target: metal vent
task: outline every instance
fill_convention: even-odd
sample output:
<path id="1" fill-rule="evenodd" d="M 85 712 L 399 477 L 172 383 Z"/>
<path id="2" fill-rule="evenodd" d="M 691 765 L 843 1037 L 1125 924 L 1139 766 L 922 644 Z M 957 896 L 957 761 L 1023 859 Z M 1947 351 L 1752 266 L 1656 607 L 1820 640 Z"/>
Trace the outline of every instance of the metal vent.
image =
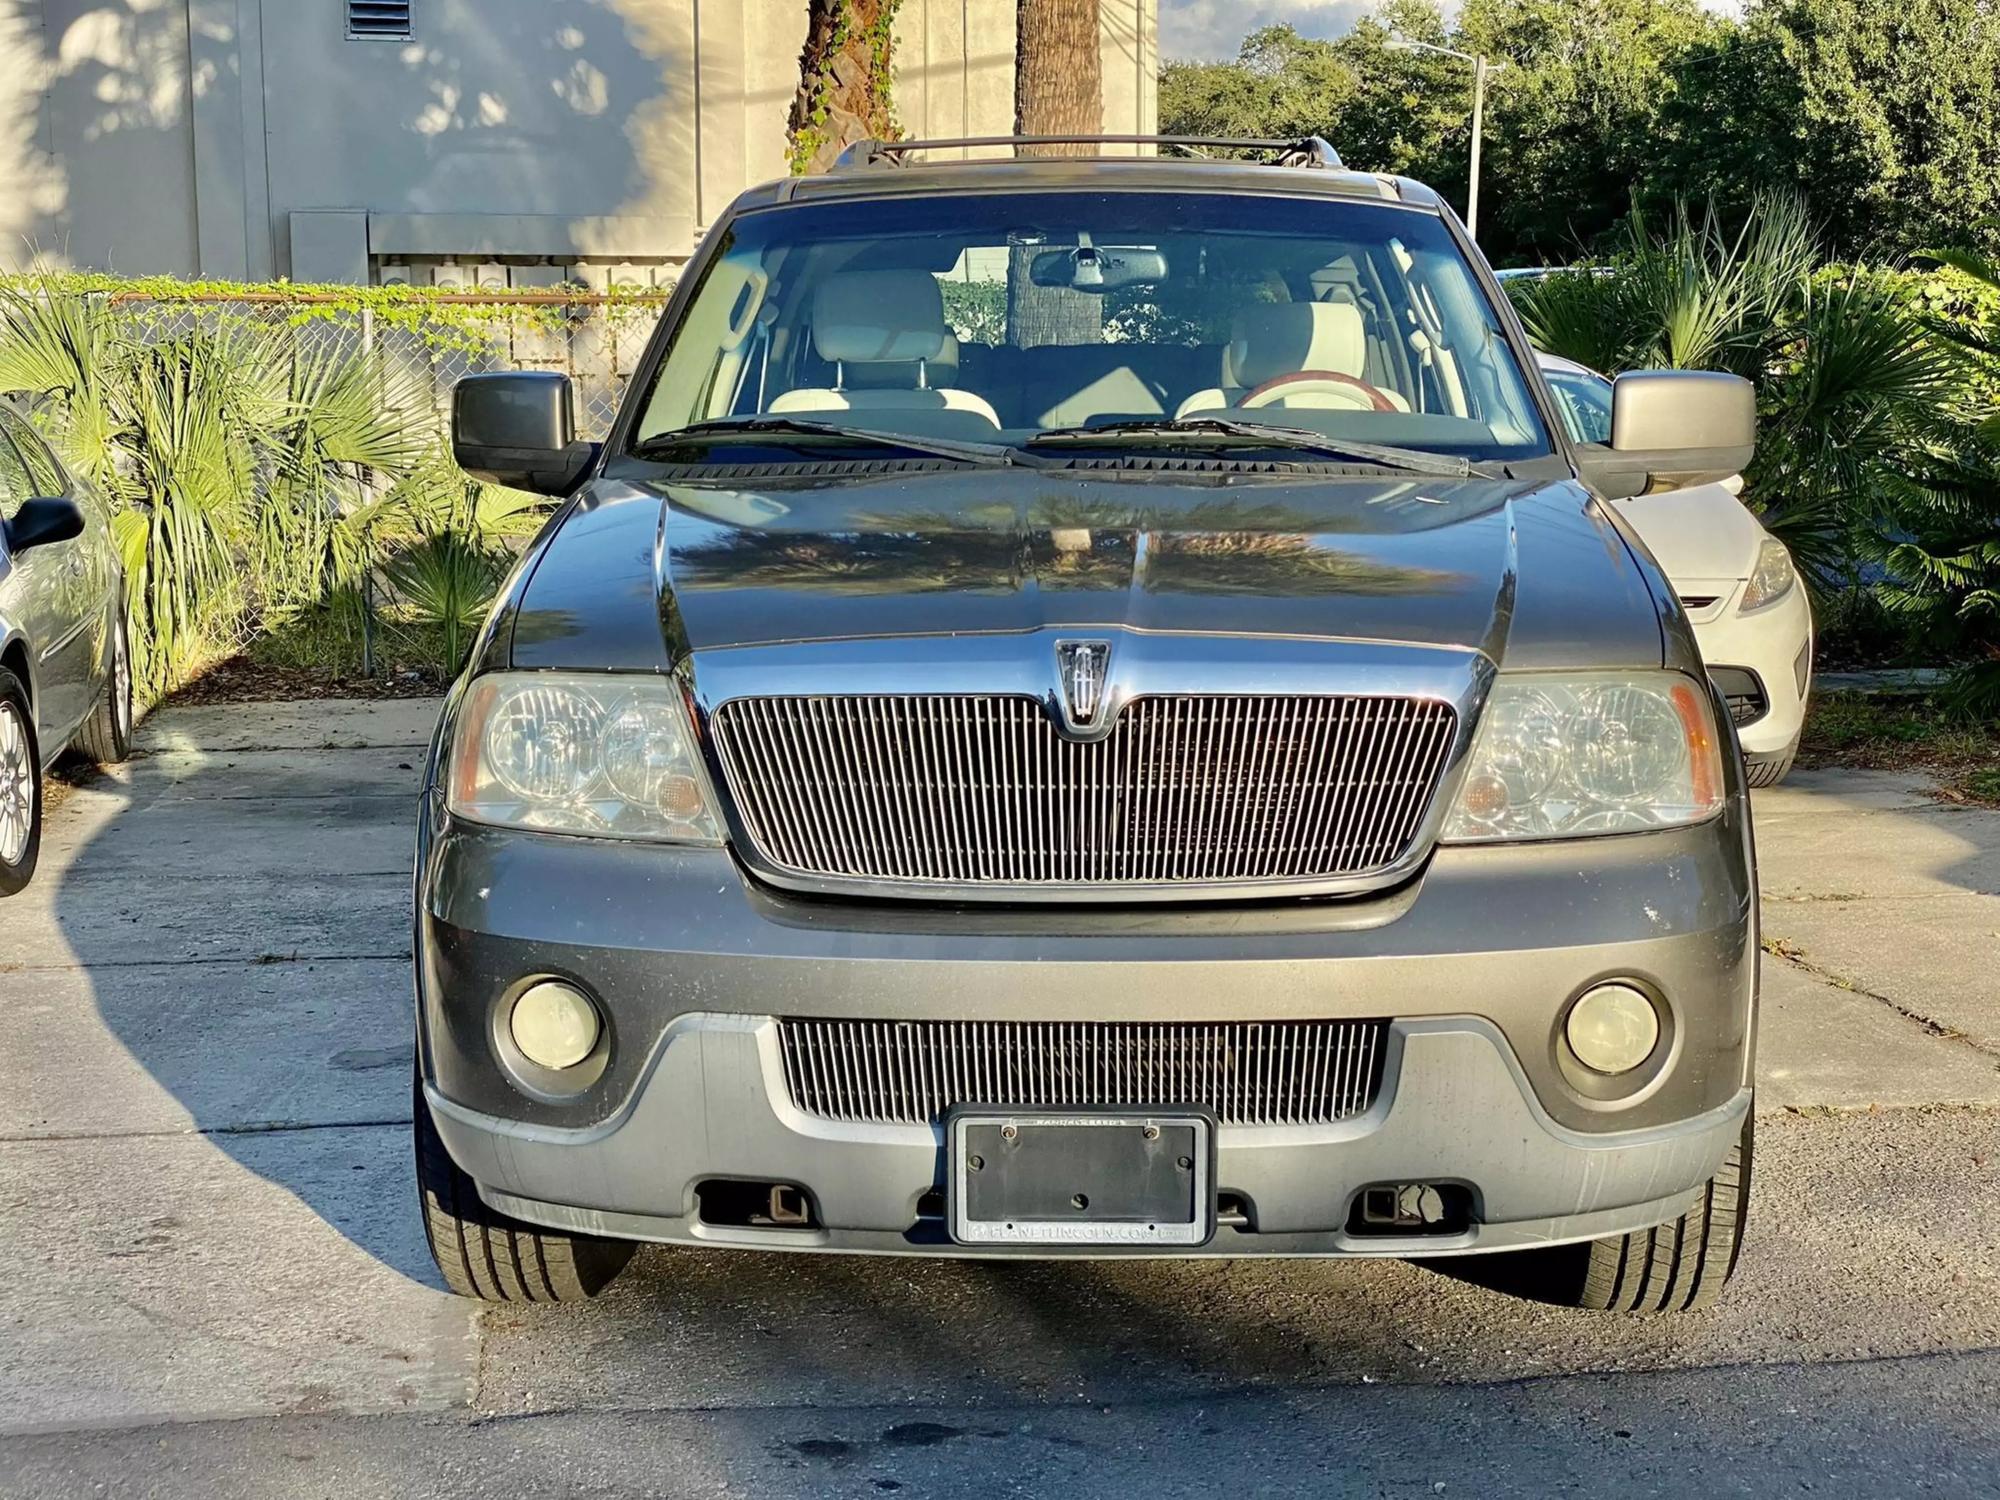
<path id="1" fill-rule="evenodd" d="M 349 37 L 361 39 L 408 39 L 412 34 L 412 0 L 347 0 L 347 29 Z"/>
<path id="2" fill-rule="evenodd" d="M 959 1103 L 1031 1108 L 1203 1107 L 1227 1125 L 1312 1125 L 1353 1118 L 1371 1107 L 1381 1083 L 1386 1021 L 1135 1023 L 814 1020 L 784 1019 L 780 1023 L 786 1085 L 794 1105 L 810 1115 L 849 1122 L 929 1124 Z"/>
<path id="3" fill-rule="evenodd" d="M 1726 698 L 1732 720 L 1739 729 L 1759 722 L 1769 711 L 1769 698 L 1763 683 L 1756 673 L 1747 669 L 1728 667 L 1710 668 L 1711 679 Z"/>
<path id="4" fill-rule="evenodd" d="M 1431 699 L 1344 696 L 1163 696 L 1134 700 L 1105 738 L 1082 742 L 1062 736 L 1039 703 L 1023 697 L 941 696 L 742 698 L 722 704 L 713 721 L 730 791 L 753 844 L 780 871 L 838 879 L 1050 892 L 1076 887 L 1207 886 L 1364 876 L 1393 867 L 1408 852 L 1429 809 L 1455 736 L 1455 709 Z"/>

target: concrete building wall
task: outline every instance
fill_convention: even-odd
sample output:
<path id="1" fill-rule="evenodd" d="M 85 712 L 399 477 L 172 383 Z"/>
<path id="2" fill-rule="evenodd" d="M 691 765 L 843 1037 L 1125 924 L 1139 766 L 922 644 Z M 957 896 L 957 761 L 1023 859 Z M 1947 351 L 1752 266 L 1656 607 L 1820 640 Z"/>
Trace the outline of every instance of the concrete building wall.
<path id="1" fill-rule="evenodd" d="M 311 279 L 553 280 L 575 267 L 642 266 L 684 259 L 700 229 L 745 186 L 785 172 L 785 129 L 805 27 L 806 0 L 414 0 L 409 39 L 349 39 L 344 0 L 0 0 L 0 266 L 34 259 L 132 273 Z M 1012 119 L 1014 0 L 905 0 L 898 27 L 897 111 L 913 135 L 1006 134 Z M 1157 0 L 1105 0 L 1106 130 L 1150 130 L 1154 115 Z"/>
<path id="2" fill-rule="evenodd" d="M 0 262 L 17 265 L 35 259 L 136 271 L 194 272 L 198 264 L 190 126 L 189 19 L 186 4 L 140 0 L 0 0 Z"/>

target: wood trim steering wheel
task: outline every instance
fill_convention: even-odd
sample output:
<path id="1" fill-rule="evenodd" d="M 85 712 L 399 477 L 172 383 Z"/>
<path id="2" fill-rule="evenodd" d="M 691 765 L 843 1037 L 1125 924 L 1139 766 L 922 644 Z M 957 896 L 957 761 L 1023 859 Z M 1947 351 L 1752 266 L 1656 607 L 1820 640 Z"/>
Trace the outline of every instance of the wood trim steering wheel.
<path id="1" fill-rule="evenodd" d="M 1340 372 L 1321 370 L 1308 370 L 1275 377 L 1257 386 L 1235 403 L 1239 408 L 1248 409 L 1265 405 L 1273 392 L 1282 393 L 1284 387 L 1299 383 L 1328 384 L 1357 391 L 1368 397 L 1369 409 L 1378 412 L 1394 412 L 1399 410 L 1385 392 L 1357 377 Z"/>

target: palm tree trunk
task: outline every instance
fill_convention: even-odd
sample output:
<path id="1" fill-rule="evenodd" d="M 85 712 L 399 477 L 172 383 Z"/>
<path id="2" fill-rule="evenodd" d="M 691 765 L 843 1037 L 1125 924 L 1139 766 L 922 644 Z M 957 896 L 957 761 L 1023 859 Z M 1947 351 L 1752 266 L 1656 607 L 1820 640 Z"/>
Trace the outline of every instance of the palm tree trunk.
<path id="1" fill-rule="evenodd" d="M 1103 130 L 1103 104 L 1100 0 L 1018 0 L 1014 131 L 1021 135 L 1096 134 Z M 1102 298 L 1061 288 L 1036 287 L 1030 280 L 1029 268 L 1036 246 L 1015 246 L 1010 256 L 1007 337 L 1013 347 L 1099 343 L 1103 334 Z M 1017 147 L 1019 155 L 1088 156 L 1097 152 L 1091 145 Z"/>
<path id="2" fill-rule="evenodd" d="M 801 81 L 789 121 L 792 166 L 796 175 L 827 171 L 844 148 L 862 139 L 894 139 L 898 134 L 889 103 L 889 86 L 893 73 L 893 19 L 901 0 L 808 0 L 808 33 L 801 55 Z"/>
<path id="3" fill-rule="evenodd" d="M 1094 134 L 1102 131 L 1103 105 L 1100 0 L 1019 0 L 1017 15 L 1017 52 L 1015 99 L 1016 133 L 1025 135 Z M 1089 146 L 1022 147 L 1022 154 L 1087 156 L 1095 153 Z"/>

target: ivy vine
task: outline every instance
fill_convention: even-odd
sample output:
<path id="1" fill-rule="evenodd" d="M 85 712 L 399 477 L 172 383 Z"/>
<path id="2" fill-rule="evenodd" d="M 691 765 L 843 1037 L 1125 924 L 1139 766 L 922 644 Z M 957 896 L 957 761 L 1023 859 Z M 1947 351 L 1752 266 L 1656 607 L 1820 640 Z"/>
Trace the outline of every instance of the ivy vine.
<path id="1" fill-rule="evenodd" d="M 672 292 L 672 287 L 597 289 L 569 285 L 524 293 L 402 285 L 369 286 L 289 282 L 245 283 L 160 276 L 126 277 L 91 271 L 40 271 L 0 275 L 0 295 L 98 295 L 124 306 L 149 306 L 165 319 L 207 307 L 269 326 L 353 325 L 367 314 L 378 332 L 392 331 L 409 336 L 433 355 L 469 353 L 487 347 L 503 330 L 561 333 L 586 317 L 601 318 L 606 329 L 634 327 L 657 316 Z"/>
<path id="2" fill-rule="evenodd" d="M 895 118 L 893 93 L 894 23 L 903 0 L 819 0 L 801 59 L 802 80 L 788 132 L 790 169 L 794 176 L 811 172 L 835 139 L 835 113 L 851 116 L 877 138 L 895 139 L 902 133 Z M 836 63 L 844 57 L 859 61 L 861 77 L 844 84 L 836 74 Z M 816 31 L 822 17 L 826 18 L 824 33 Z"/>

